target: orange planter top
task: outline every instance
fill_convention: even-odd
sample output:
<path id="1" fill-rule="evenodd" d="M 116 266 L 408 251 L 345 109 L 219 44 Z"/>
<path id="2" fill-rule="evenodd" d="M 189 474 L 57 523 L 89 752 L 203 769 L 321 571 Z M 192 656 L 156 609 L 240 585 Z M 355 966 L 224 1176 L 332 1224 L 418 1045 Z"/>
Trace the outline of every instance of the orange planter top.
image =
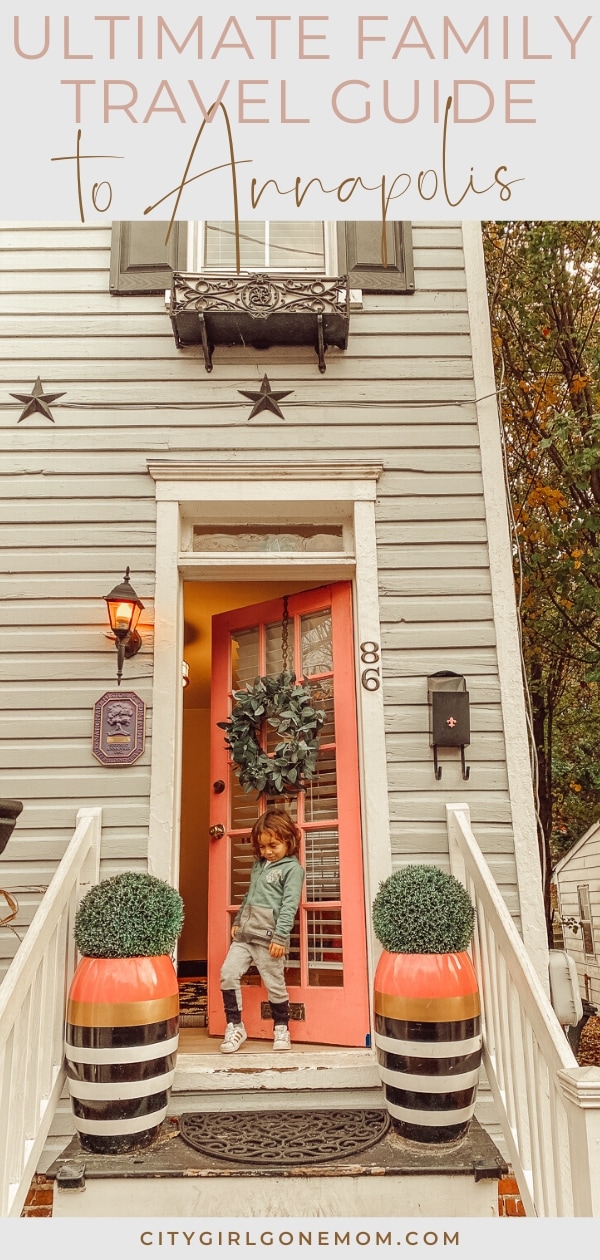
<path id="1" fill-rule="evenodd" d="M 478 989 L 476 976 L 469 955 L 465 952 L 442 954 L 401 954 L 384 951 L 380 958 L 375 975 L 374 986 L 376 992 L 383 994 L 393 994 L 409 998 L 426 999 L 443 999 L 476 994 Z"/>
<path id="2" fill-rule="evenodd" d="M 105 959 L 84 957 L 80 962 L 73 977 L 69 995 L 70 1001 L 74 1003 L 112 1004 L 117 1003 L 147 1002 L 178 995 L 177 978 L 170 955 L 163 956 Z"/>

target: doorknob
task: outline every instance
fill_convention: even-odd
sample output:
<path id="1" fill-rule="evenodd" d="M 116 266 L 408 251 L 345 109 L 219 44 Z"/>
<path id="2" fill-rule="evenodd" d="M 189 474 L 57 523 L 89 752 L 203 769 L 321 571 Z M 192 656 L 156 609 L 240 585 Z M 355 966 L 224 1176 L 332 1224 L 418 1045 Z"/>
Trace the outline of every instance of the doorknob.
<path id="1" fill-rule="evenodd" d="M 225 829 L 224 825 L 219 823 L 214 825 L 209 828 L 209 834 L 213 839 L 217 839 L 222 838 L 225 833 Z"/>

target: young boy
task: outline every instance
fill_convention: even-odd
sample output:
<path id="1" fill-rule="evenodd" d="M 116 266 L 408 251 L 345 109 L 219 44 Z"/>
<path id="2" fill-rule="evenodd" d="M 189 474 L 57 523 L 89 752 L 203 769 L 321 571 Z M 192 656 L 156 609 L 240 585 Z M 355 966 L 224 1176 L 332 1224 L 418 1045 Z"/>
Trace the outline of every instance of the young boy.
<path id="1" fill-rule="evenodd" d="M 289 999 L 284 976 L 284 962 L 290 935 L 300 900 L 305 873 L 296 856 L 300 841 L 300 832 L 287 812 L 270 808 L 259 817 L 252 830 L 251 837 L 256 860 L 252 868 L 249 887 L 232 927 L 232 942 L 221 971 L 221 986 L 227 1023 L 224 1039 L 220 1048 L 223 1053 L 235 1053 L 247 1038 L 241 1015 L 242 1002 L 240 980 L 252 964 L 256 966 L 266 988 L 274 1020 L 273 1050 L 290 1050 L 289 1017 Z"/>

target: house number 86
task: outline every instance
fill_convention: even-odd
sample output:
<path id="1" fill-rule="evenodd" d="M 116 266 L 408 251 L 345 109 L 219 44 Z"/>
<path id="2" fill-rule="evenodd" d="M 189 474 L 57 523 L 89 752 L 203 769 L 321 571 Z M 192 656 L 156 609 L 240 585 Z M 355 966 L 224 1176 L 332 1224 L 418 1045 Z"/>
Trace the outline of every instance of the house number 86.
<path id="1" fill-rule="evenodd" d="M 373 641 L 366 641 L 360 644 L 361 661 L 366 667 L 361 674 L 361 682 L 363 687 L 369 691 L 377 691 L 380 687 L 380 671 L 377 664 L 379 661 L 379 644 Z"/>

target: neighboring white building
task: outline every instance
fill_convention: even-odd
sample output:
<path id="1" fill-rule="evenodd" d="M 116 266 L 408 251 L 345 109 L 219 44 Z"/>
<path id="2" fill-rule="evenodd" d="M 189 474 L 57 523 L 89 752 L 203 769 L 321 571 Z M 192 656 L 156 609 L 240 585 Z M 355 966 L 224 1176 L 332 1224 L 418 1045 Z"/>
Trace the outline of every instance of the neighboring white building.
<path id="1" fill-rule="evenodd" d="M 600 822 L 595 822 L 555 867 L 552 878 L 557 890 L 558 911 L 562 924 L 564 947 L 574 959 L 578 973 L 582 998 L 600 1007 Z"/>

